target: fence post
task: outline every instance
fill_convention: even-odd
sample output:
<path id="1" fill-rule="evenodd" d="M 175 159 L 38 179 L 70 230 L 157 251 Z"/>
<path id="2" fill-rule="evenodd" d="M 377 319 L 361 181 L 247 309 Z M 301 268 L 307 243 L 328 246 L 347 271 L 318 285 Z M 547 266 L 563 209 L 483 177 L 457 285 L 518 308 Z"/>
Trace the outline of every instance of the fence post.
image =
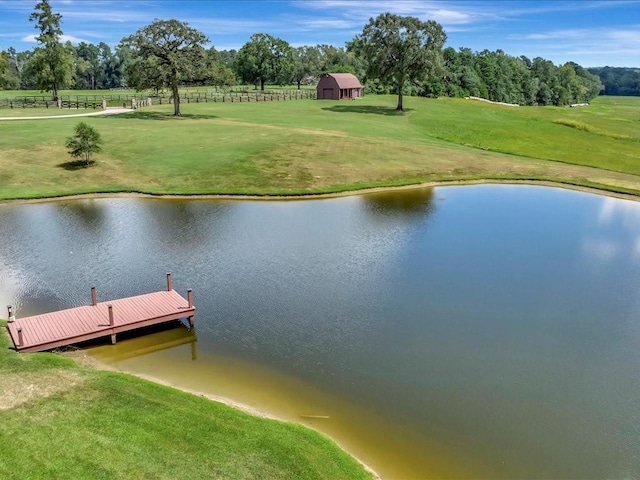
<path id="1" fill-rule="evenodd" d="M 193 308 L 193 296 L 192 289 L 188 289 L 187 292 L 188 306 L 190 309 Z M 194 315 L 189 315 L 188 320 L 191 328 L 194 326 Z"/>
<path id="2" fill-rule="evenodd" d="M 109 322 L 110 326 L 114 328 L 114 321 L 113 308 L 111 304 L 108 304 Z M 115 332 L 112 331 L 111 336 L 111 340 L 112 344 L 116 344 L 116 336 Z"/>

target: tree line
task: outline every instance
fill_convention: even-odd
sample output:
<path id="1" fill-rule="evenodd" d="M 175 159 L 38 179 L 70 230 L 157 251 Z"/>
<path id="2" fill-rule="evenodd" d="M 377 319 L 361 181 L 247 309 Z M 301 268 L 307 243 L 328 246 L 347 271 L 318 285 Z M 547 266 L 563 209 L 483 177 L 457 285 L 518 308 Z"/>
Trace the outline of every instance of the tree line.
<path id="1" fill-rule="evenodd" d="M 361 33 L 343 47 L 323 45 L 292 47 L 284 40 L 265 33 L 254 34 L 239 50 L 217 51 L 213 46 L 207 49 L 208 39 L 203 33 L 178 20 L 157 20 L 122 40 L 114 49 L 102 41 L 99 45 L 83 42 L 76 45 L 60 42 L 62 17 L 50 9 L 49 0 L 38 1 L 29 19 L 39 33 L 35 49 L 18 52 L 12 48 L 0 53 L 0 89 L 38 89 L 52 92 L 54 98 L 60 88 L 84 90 L 128 88 L 160 90 L 166 88 L 177 94 L 178 86 L 211 86 L 226 88 L 239 84 L 250 85 L 263 89 L 268 85 L 314 85 L 323 73 L 345 72 L 357 75 L 369 93 L 394 93 L 399 96 L 398 108 L 402 110 L 402 95 L 463 97 L 475 96 L 494 101 L 527 105 L 562 105 L 587 102 L 602 91 L 613 92 L 612 82 L 600 79 L 620 76 L 610 70 L 590 71 L 573 62 L 558 65 L 542 58 L 513 57 L 500 50 L 475 52 L 468 48 L 443 48 L 447 35 L 438 23 L 385 13 L 369 21 Z M 617 92 L 635 91 L 630 81 L 625 80 L 622 89 L 619 82 Z"/>
<path id="2" fill-rule="evenodd" d="M 588 70 L 593 74 L 599 77 L 604 87 L 603 94 L 608 95 L 635 96 L 640 96 L 640 68 L 608 67 L 588 68 Z"/>
<path id="3" fill-rule="evenodd" d="M 574 62 L 568 62 L 559 66 L 539 56 L 532 60 L 525 56 L 515 57 L 507 54 L 501 50 L 474 52 L 467 48 L 462 48 L 457 51 L 450 47 L 443 50 L 443 63 L 440 75 L 422 86 L 425 95 L 445 95 L 454 97 L 469 96 L 476 96 L 494 101 L 524 105 L 553 105 L 560 106 L 587 102 L 599 94 L 602 88 L 601 82 L 598 77 Z"/>
<path id="4" fill-rule="evenodd" d="M 344 72 L 357 74 L 354 57 L 346 52 L 345 48 L 328 45 L 305 46 L 287 49 L 286 62 L 279 61 L 270 54 L 263 56 L 263 63 L 258 65 L 248 56 L 257 55 L 256 50 L 265 47 L 265 41 L 276 44 L 280 40 L 265 34 L 255 34 L 241 55 L 238 50 L 217 50 L 213 47 L 204 50 L 204 67 L 195 72 L 182 72 L 181 81 L 186 86 L 206 85 L 224 88 L 240 84 L 253 85 L 254 80 L 260 88 L 260 78 L 267 84 L 280 85 L 314 85 L 322 73 Z M 61 86 L 66 89 L 79 90 L 95 90 L 127 88 L 133 85 L 135 71 L 128 67 L 134 63 L 133 51 L 122 43 L 113 48 L 103 42 L 96 44 L 81 42 L 76 45 L 66 41 L 63 45 L 66 65 L 64 69 Z M 40 66 L 34 49 L 18 52 L 12 47 L 0 52 L 0 90 L 33 90 L 41 88 L 36 73 Z M 46 85 L 43 91 L 52 91 Z M 267 45 L 267 49 L 271 53 L 271 47 Z"/>

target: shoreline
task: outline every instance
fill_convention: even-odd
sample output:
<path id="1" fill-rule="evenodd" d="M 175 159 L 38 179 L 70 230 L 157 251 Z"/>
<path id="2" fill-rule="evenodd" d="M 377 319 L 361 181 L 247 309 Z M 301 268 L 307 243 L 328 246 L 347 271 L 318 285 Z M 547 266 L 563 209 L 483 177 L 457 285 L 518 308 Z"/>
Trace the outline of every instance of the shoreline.
<path id="1" fill-rule="evenodd" d="M 88 199 L 113 198 L 150 198 L 184 200 L 196 199 L 262 201 L 295 201 L 338 198 L 376 193 L 436 187 L 475 185 L 526 185 L 558 188 L 626 200 L 640 201 L 640 195 L 621 193 L 590 187 L 566 183 L 541 180 L 502 180 L 480 179 L 478 180 L 461 180 L 434 182 L 398 186 L 376 187 L 330 193 L 279 195 L 203 194 L 186 195 L 182 194 L 151 194 L 131 192 L 92 193 L 30 199 L 22 199 L 0 200 L 0 204 L 25 204 Z M 84 367 L 99 370 L 106 370 L 129 375 L 226 405 L 247 414 L 262 418 L 300 425 L 313 430 L 329 439 L 358 462 L 376 480 L 382 480 L 378 473 L 332 437 L 306 424 L 285 419 L 233 399 L 208 393 L 198 390 L 180 387 L 158 377 L 123 371 L 107 363 L 90 356 L 82 350 L 62 352 L 62 354 Z"/>
<path id="2" fill-rule="evenodd" d="M 295 422 L 279 417 L 268 412 L 234 400 L 229 398 L 204 392 L 199 390 L 179 387 L 158 377 L 143 374 L 133 373 L 121 370 L 108 363 L 99 360 L 89 355 L 82 349 L 59 352 L 62 355 L 71 359 L 81 366 L 91 369 L 109 371 L 132 376 L 142 379 L 212 401 L 222 404 L 252 416 L 287 423 L 291 423 L 308 428 L 322 435 L 327 438 L 359 463 L 372 476 L 373 480 L 382 480 L 382 477 L 371 467 L 338 442 L 337 440 L 323 432 L 301 422 Z"/>
<path id="3" fill-rule="evenodd" d="M 0 204 L 25 204 L 88 199 L 115 198 L 148 198 L 186 200 L 217 200 L 266 201 L 295 201 L 337 198 L 378 193 L 433 187 L 438 187 L 492 184 L 499 185 L 526 185 L 559 188 L 627 200 L 640 201 L 640 195 L 633 194 L 568 183 L 545 180 L 511 180 L 489 179 L 476 179 L 472 180 L 459 180 L 433 181 L 407 185 L 374 187 L 339 192 L 279 195 L 259 194 L 157 194 L 137 192 L 113 192 L 74 194 L 49 197 L 5 199 L 0 200 Z"/>

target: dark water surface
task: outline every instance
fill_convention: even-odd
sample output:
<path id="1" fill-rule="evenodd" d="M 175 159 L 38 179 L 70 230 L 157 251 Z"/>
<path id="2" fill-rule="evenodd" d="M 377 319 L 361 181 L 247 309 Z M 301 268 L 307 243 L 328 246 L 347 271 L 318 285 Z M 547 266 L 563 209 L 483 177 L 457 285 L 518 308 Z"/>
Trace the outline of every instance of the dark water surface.
<path id="1" fill-rule="evenodd" d="M 226 397 L 323 430 L 387 478 L 640 478 L 640 203 L 544 187 L 506 186 L 469 186 L 413 190 L 326 200 L 276 202 L 134 199 L 101 199 L 0 206 L 0 305 L 14 304 L 19 317 L 89 303 L 89 286 L 96 285 L 99 301 L 164 289 L 164 272 L 173 271 L 174 287 L 183 294 L 192 287 L 197 309 L 195 334 L 179 327 L 93 349 L 92 353 L 115 363 L 120 369 L 159 377 L 176 385 Z"/>

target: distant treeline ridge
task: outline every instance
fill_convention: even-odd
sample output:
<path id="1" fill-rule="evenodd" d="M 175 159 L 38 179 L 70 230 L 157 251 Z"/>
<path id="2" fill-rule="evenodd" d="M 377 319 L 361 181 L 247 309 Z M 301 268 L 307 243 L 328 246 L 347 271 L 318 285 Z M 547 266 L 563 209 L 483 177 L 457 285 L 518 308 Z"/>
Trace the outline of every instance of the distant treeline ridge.
<path id="1" fill-rule="evenodd" d="M 476 96 L 497 102 L 514 103 L 522 105 L 565 105 L 587 102 L 599 94 L 614 95 L 640 95 L 640 69 L 608 67 L 586 69 L 573 62 L 558 65 L 540 57 L 530 59 L 524 56 L 514 57 L 500 50 L 475 52 L 468 48 L 455 49 L 450 47 L 443 49 L 439 63 L 429 76 L 416 83 L 404 85 L 403 91 L 406 95 L 463 97 Z M 322 73 L 341 72 L 355 73 L 361 80 L 369 93 L 397 93 L 397 87 L 366 78 L 363 60 L 347 48 L 323 45 L 292 48 L 288 67 L 276 78 L 271 79 L 272 84 L 314 85 Z M 131 62 L 131 51 L 122 46 L 112 49 L 104 43 L 95 45 L 82 42 L 76 46 L 66 42 L 64 47 L 72 60 L 73 72 L 64 88 L 81 90 L 96 89 L 113 89 L 126 87 L 128 83 L 126 65 Z M 212 46 L 207 52 L 208 64 L 195 75 L 183 74 L 182 79 L 186 86 L 215 86 L 226 89 L 238 84 L 252 84 L 244 73 L 238 50 L 216 51 Z M 11 48 L 2 53 L 5 67 L 0 76 L 0 88 L 9 90 L 36 89 L 34 69 L 34 51 L 18 52 Z"/>
<path id="2" fill-rule="evenodd" d="M 640 68 L 606 67 L 601 67 L 597 68 L 589 68 L 588 70 L 599 77 L 602 83 L 604 88 L 601 93 L 605 95 L 636 96 L 640 96 Z"/>

